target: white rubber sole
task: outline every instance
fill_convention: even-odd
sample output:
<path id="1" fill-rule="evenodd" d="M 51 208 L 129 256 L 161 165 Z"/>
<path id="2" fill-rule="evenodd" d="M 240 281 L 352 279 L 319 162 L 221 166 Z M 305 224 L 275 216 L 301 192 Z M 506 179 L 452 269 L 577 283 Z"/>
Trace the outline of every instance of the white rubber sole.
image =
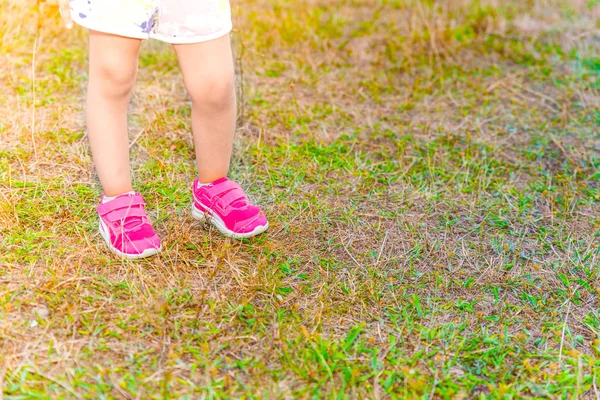
<path id="1" fill-rule="evenodd" d="M 162 246 L 157 249 L 153 248 L 144 250 L 141 254 L 130 254 L 124 253 L 120 251 L 115 247 L 111 243 L 105 227 L 101 219 L 99 225 L 99 230 L 100 234 L 105 241 L 107 245 L 112 252 L 120 257 L 125 258 L 131 260 L 139 259 L 149 257 L 158 253 L 162 250 Z"/>
<path id="2" fill-rule="evenodd" d="M 239 239 L 250 238 L 265 232 L 268 228 L 269 225 L 267 221 L 266 225 L 258 226 L 252 231 L 250 232 L 240 234 L 230 230 L 225 226 L 225 224 L 219 216 L 215 214 L 212 210 L 208 209 L 206 213 L 196 208 L 194 204 L 192 204 L 192 217 L 197 220 L 204 222 L 208 220 L 215 227 L 224 235 L 235 239 Z"/>

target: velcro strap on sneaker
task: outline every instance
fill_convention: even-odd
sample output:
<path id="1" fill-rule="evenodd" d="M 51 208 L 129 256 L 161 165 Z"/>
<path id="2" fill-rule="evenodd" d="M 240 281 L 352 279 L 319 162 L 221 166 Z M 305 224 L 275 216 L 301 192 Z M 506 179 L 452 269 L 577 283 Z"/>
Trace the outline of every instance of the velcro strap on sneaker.
<path id="1" fill-rule="evenodd" d="M 242 199 L 246 199 L 246 197 L 242 189 L 240 188 L 236 188 L 226 193 L 226 194 L 220 197 L 220 202 L 223 208 L 227 207 L 227 206 L 232 204 L 236 201 Z"/>
<path id="2" fill-rule="evenodd" d="M 241 189 L 240 185 L 228 179 L 226 179 L 212 186 L 207 188 L 207 193 L 210 198 L 212 198 L 215 196 L 219 196 L 225 193 L 234 189 Z"/>
<path id="3" fill-rule="evenodd" d="M 111 211 L 104 215 L 105 218 L 112 222 L 118 221 L 128 217 L 146 217 L 146 213 L 144 209 L 137 206 L 133 208 L 122 208 Z"/>
<path id="4" fill-rule="evenodd" d="M 98 213 L 102 216 L 104 216 L 111 212 L 115 210 L 122 209 L 131 209 L 140 208 L 137 206 L 144 206 L 145 204 L 140 194 L 137 194 L 132 196 L 128 195 L 124 196 L 120 196 L 113 200 L 106 203 L 100 204 L 97 208 Z"/>

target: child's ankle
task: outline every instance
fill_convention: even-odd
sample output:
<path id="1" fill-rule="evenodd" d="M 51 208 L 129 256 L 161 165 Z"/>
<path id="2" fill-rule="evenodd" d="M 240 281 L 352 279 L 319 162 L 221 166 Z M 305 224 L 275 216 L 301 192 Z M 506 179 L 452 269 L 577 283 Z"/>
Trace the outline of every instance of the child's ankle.
<path id="1" fill-rule="evenodd" d="M 113 196 L 109 196 L 103 195 L 102 199 L 102 203 L 106 203 L 110 201 L 115 199 L 117 197 L 123 195 L 130 195 L 135 194 L 135 191 L 131 190 L 133 191 L 126 192 L 118 195 Z"/>

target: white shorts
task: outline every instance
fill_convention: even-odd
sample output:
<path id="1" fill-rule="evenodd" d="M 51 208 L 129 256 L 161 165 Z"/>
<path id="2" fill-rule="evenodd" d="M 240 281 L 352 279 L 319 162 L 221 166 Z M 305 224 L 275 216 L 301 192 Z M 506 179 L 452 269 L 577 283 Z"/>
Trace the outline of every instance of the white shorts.
<path id="1" fill-rule="evenodd" d="M 73 21 L 86 28 L 116 35 L 141 39 L 154 38 L 165 42 L 178 44 L 202 42 L 220 37 L 229 33 L 232 28 L 230 5 L 228 0 L 70 0 L 71 14 Z"/>

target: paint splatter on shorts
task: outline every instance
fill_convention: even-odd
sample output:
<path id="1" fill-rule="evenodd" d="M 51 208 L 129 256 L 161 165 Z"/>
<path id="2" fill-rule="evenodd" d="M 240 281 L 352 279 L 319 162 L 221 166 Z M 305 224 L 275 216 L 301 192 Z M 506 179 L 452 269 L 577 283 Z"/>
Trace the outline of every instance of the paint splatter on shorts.
<path id="1" fill-rule="evenodd" d="M 171 43 L 197 43 L 217 38 L 225 35 L 230 32 L 232 28 L 229 0 L 71 0 L 70 4 L 72 17 L 75 22 L 84 27 L 90 29 L 122 36 L 143 39 L 152 38 Z"/>

